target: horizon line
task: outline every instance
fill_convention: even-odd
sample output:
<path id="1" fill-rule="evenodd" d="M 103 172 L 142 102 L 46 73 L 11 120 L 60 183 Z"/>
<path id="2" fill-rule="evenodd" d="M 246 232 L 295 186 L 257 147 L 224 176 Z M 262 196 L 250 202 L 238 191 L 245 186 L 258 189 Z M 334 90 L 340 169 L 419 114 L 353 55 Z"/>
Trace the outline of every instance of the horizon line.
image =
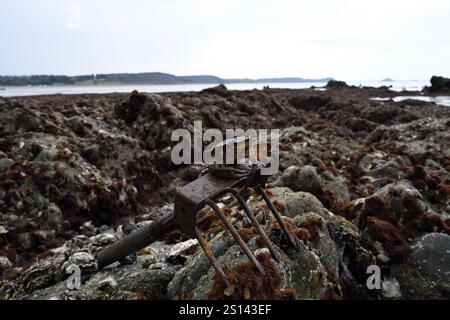
<path id="1" fill-rule="evenodd" d="M 320 77 L 315 77 L 291 76 L 275 76 L 253 77 L 223 77 L 212 74 L 203 73 L 201 74 L 176 74 L 159 71 L 145 71 L 141 72 L 113 72 L 105 73 L 107 72 L 96 73 L 62 74 L 37 73 L 33 74 L 0 74 L 0 77 L 21 77 L 44 76 L 59 76 L 72 77 L 94 75 L 94 76 L 99 75 L 124 74 L 164 74 L 173 76 L 178 77 L 188 77 L 205 76 L 216 77 L 222 80 L 253 80 L 274 79 L 293 78 L 297 78 L 307 80 L 319 80 L 326 79 L 344 81 L 383 81 L 387 82 L 404 81 L 419 81 L 430 80 L 432 76 L 428 78 L 419 79 L 397 78 L 396 79 L 389 77 L 378 79 L 351 79 L 341 78 L 341 79 L 330 76 Z"/>

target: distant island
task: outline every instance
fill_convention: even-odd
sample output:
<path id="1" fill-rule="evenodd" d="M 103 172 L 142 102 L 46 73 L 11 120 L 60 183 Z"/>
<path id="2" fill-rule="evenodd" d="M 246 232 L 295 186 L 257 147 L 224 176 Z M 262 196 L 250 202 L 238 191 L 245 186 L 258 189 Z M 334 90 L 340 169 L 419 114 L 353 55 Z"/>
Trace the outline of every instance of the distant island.
<path id="1" fill-rule="evenodd" d="M 91 85 L 114 84 L 152 84 L 156 85 L 179 84 L 218 84 L 241 83 L 288 83 L 311 82 L 327 82 L 333 78 L 307 79 L 299 77 L 270 78 L 252 79 L 247 78 L 239 79 L 224 79 L 216 76 L 208 75 L 200 75 L 178 76 L 170 74 L 157 72 L 148 72 L 146 73 L 120 73 L 70 76 L 60 75 L 42 75 L 20 76 L 0 76 L 0 86 L 40 86 L 63 85 Z"/>

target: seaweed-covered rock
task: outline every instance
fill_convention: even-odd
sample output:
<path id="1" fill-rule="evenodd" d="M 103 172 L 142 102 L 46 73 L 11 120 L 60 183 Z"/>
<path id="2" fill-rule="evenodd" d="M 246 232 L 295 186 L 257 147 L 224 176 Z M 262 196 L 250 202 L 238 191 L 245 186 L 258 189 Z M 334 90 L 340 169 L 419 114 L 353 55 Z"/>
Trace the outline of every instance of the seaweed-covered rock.
<path id="1" fill-rule="evenodd" d="M 421 207 L 426 205 L 422 202 L 422 196 L 420 192 L 406 180 L 395 182 L 387 185 L 377 191 L 374 195 L 383 198 L 387 206 L 387 210 L 395 215 L 395 220 L 401 222 L 407 215 L 408 208 L 404 205 L 406 196 L 407 197 L 413 198 L 420 202 Z"/>
<path id="2" fill-rule="evenodd" d="M 295 216 L 293 219 L 297 227 L 306 229 L 310 232 L 311 240 L 307 242 L 308 246 L 313 249 L 315 253 L 319 256 L 321 262 L 327 272 L 327 278 L 336 284 L 339 280 L 339 267 L 342 260 L 343 251 L 343 247 L 338 245 L 331 237 L 328 228 L 328 226 L 324 218 L 317 214 L 311 212 L 299 216 Z"/>
<path id="3" fill-rule="evenodd" d="M 141 112 L 149 107 L 151 102 L 147 96 L 136 91 L 133 91 L 128 98 L 115 106 L 115 114 L 119 117 L 130 123 L 136 120 L 138 116 Z"/>
<path id="4" fill-rule="evenodd" d="M 95 253 L 163 214 L 172 212 L 175 190 L 180 186 L 196 178 L 201 168 L 197 166 L 174 165 L 171 160 L 173 130 L 183 128 L 192 134 L 194 121 L 202 121 L 203 129 L 217 128 L 224 132 L 231 128 L 279 129 L 280 172 L 268 179 L 267 191 L 275 206 L 300 243 L 300 251 L 294 251 L 261 197 L 250 190 L 242 191 L 247 203 L 280 252 L 281 264 L 272 260 L 237 202 L 228 196 L 217 200 L 230 220 L 267 269 L 270 276 L 265 278 L 256 273 L 230 237 L 223 234 L 223 225 L 210 209 L 199 212 L 199 225 L 222 264 L 229 267 L 230 277 L 237 285 L 233 298 L 285 298 L 364 299 L 441 298 L 446 296 L 445 281 L 429 279 L 432 275 L 446 276 L 415 257 L 420 251 L 413 240 L 436 238 L 440 249 L 443 234 L 450 234 L 450 138 L 450 109 L 425 101 L 418 102 L 411 99 L 395 102 L 392 98 L 398 95 L 418 96 L 419 92 L 393 92 L 388 89 L 349 86 L 331 81 L 327 87 L 300 89 L 229 90 L 221 86 L 200 92 L 151 94 L 131 93 L 65 95 L 0 98 L 0 297 L 7 299 L 71 299 L 222 298 L 224 289 L 197 243 L 180 232 L 172 232 L 150 246 L 103 270 L 96 270 Z M 382 291 L 367 290 L 367 267 L 376 263 L 382 268 L 384 286 Z M 66 284 L 71 275 L 66 268 L 77 263 L 81 268 L 81 289 L 70 290 Z M 442 250 L 435 250 L 428 245 L 432 263 L 438 265 L 445 257 Z"/>
<path id="5" fill-rule="evenodd" d="M 125 264 L 116 263 L 99 271 L 95 254 L 98 250 L 117 240 L 115 236 L 110 233 L 101 233 L 93 237 L 79 236 L 66 242 L 63 246 L 53 249 L 40 259 L 21 272 L 10 282 L 0 286 L 0 297 L 4 299 L 138 299 L 167 299 L 167 286 L 181 266 L 166 263 L 167 258 L 176 255 L 180 256 L 191 247 L 196 245 L 196 240 L 192 240 L 172 246 L 157 242 L 148 247 L 143 249 L 135 260 Z M 79 276 L 79 286 L 70 286 L 74 276 Z M 78 268 L 80 273 L 75 274 Z"/>
<path id="6" fill-rule="evenodd" d="M 212 240 L 211 244 L 214 252 L 227 274 L 234 289 L 228 296 L 225 292 L 222 280 L 216 275 L 214 270 L 207 261 L 205 255 L 201 251 L 191 259 L 185 267 L 179 271 L 169 285 L 169 296 L 173 299 L 184 299 L 188 298 L 195 299 L 248 299 L 275 298 L 280 299 L 283 295 L 284 290 L 294 290 L 296 298 L 307 299 L 319 299 L 326 289 L 326 272 L 318 256 L 303 246 L 298 252 L 292 253 L 288 256 L 279 249 L 277 251 L 282 261 L 278 263 L 271 259 L 267 249 L 258 249 L 255 240 L 250 240 L 248 244 L 266 270 L 266 276 L 261 276 L 257 270 L 252 266 L 240 248 L 232 242 L 228 234 L 220 233 Z"/>

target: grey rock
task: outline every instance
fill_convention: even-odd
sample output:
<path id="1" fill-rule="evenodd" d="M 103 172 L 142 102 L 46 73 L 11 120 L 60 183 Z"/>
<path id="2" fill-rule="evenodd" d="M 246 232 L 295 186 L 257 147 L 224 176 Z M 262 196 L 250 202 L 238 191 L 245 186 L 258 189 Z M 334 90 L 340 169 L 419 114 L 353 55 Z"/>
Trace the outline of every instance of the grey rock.
<path id="1" fill-rule="evenodd" d="M 40 124 L 41 122 L 39 118 L 31 114 L 26 114 L 22 113 L 24 114 L 19 114 L 16 118 L 16 127 L 25 131 L 38 131 L 40 128 Z"/>
<path id="2" fill-rule="evenodd" d="M 89 238 L 89 242 L 93 245 L 103 247 L 111 244 L 117 241 L 117 239 L 115 235 L 107 233 L 103 233 L 95 236 L 93 236 Z"/>
<path id="3" fill-rule="evenodd" d="M 7 171 L 11 166 L 14 163 L 13 160 L 12 160 L 8 158 L 4 158 L 0 159 L 0 173 L 3 172 Z"/>
<path id="4" fill-rule="evenodd" d="M 166 269 L 169 265 L 168 263 L 162 262 L 156 262 L 158 263 L 151 264 L 148 268 L 151 270 L 162 270 Z"/>
<path id="5" fill-rule="evenodd" d="M 374 177 L 384 177 L 382 178 L 388 177 L 394 179 L 396 179 L 401 171 L 401 167 L 398 163 L 393 161 L 389 161 L 372 169 L 367 172 L 367 175 Z"/>
<path id="6" fill-rule="evenodd" d="M 316 213 L 326 220 L 328 220 L 330 216 L 329 212 L 317 198 L 311 194 L 306 192 L 298 192 L 294 193 L 288 194 L 283 199 L 285 206 L 285 210 L 284 215 L 289 217 L 293 217 L 307 213 L 312 212 Z"/>
<path id="7" fill-rule="evenodd" d="M 8 229 L 1 225 L 0 226 L 0 235 L 4 235 L 8 233 Z"/>
<path id="8" fill-rule="evenodd" d="M 384 253 L 379 253 L 376 257 L 378 262 L 382 263 L 383 264 L 387 264 L 389 263 L 391 259 L 390 260 L 389 256 Z"/>
<path id="9" fill-rule="evenodd" d="M 56 157 L 57 159 L 58 151 L 55 145 L 52 145 L 54 146 L 44 147 L 41 151 L 33 160 L 33 162 L 44 162 L 53 161 Z"/>
<path id="10" fill-rule="evenodd" d="M 382 293 L 383 297 L 391 299 L 397 299 L 401 298 L 402 294 L 401 295 L 400 285 L 397 279 L 393 278 L 384 278 L 382 281 Z"/>
<path id="11" fill-rule="evenodd" d="M 256 218 L 259 224 L 264 224 L 265 220 L 264 213 L 260 211 L 256 216 Z"/>
<path id="12" fill-rule="evenodd" d="M 286 286 L 294 289 L 298 294 L 300 299 L 319 299 L 322 297 L 327 285 L 327 273 L 318 256 L 314 253 L 312 251 L 300 249 L 293 257 L 293 259 L 287 260 L 286 271 L 288 276 Z"/>
<path id="13" fill-rule="evenodd" d="M 131 265 L 109 268 L 94 274 L 82 283 L 80 290 L 69 291 L 64 281 L 42 289 L 34 290 L 33 293 L 27 296 L 28 299 L 48 299 L 52 298 L 59 299 L 85 299 L 89 300 L 106 299 L 166 299 L 167 287 L 168 282 L 172 279 L 175 273 L 175 269 L 154 270 L 142 269 L 138 263 Z"/>
<path id="14" fill-rule="evenodd" d="M 119 282 L 120 289 L 124 290 L 141 293 L 145 294 L 146 298 L 151 299 L 166 299 L 168 283 L 171 281 L 175 274 L 175 270 L 170 268 L 160 270 L 152 270 L 140 271 L 136 273 L 132 274 L 128 274 L 121 278 Z"/>
<path id="15" fill-rule="evenodd" d="M 198 245 L 198 241 L 195 239 L 190 239 L 183 242 L 179 243 L 176 244 L 169 249 L 167 255 L 165 256 L 175 256 L 182 255 L 183 252 L 193 247 Z"/>
<path id="16" fill-rule="evenodd" d="M 428 170 L 435 171 L 440 171 L 441 173 L 445 173 L 445 169 L 437 162 L 431 159 L 426 159 L 425 164 L 425 165 Z"/>
<path id="17" fill-rule="evenodd" d="M 156 263 L 157 261 L 157 259 L 155 255 L 145 255 L 147 256 L 141 257 L 141 262 L 142 268 L 147 268 L 151 266 L 151 265 Z"/>
<path id="18" fill-rule="evenodd" d="M 407 180 L 401 180 L 397 182 L 391 183 L 376 191 L 374 195 L 382 198 L 385 202 L 387 206 L 388 211 L 394 213 L 396 219 L 401 225 L 404 219 L 408 219 L 407 213 L 407 209 L 405 207 L 404 202 L 405 196 L 415 197 L 425 212 L 428 208 L 426 204 L 423 200 L 421 193 Z"/>
<path id="19" fill-rule="evenodd" d="M 295 166 L 291 166 L 284 171 L 281 176 L 283 183 L 283 185 L 295 191 L 301 191 L 316 192 L 320 191 L 322 187 L 322 183 L 320 177 L 317 173 L 316 168 L 312 166 L 305 166 L 301 167 Z"/>
<path id="20" fill-rule="evenodd" d="M 275 188 L 271 188 L 270 191 L 272 195 L 271 199 L 277 199 L 281 200 L 285 198 L 287 195 L 295 193 L 289 188 L 287 187 L 273 187 Z"/>
<path id="21" fill-rule="evenodd" d="M 185 297 L 196 288 L 201 277 L 205 275 L 210 270 L 211 266 L 207 258 L 204 253 L 201 251 L 190 258 L 182 269 L 178 271 L 168 286 L 168 295 L 170 299 L 182 299 Z M 216 257 L 219 257 L 223 255 L 229 247 L 231 239 L 225 232 L 221 232 L 208 242 L 211 250 Z"/>
<path id="22" fill-rule="evenodd" d="M 430 233 L 418 239 L 414 247 L 411 256 L 411 262 L 418 272 L 426 281 L 431 289 L 442 293 L 447 296 L 450 296 L 450 236 L 442 233 Z"/>
<path id="23" fill-rule="evenodd" d="M 61 221 L 62 215 L 62 213 L 60 209 L 57 205 L 53 203 L 49 203 L 47 207 L 44 210 L 42 216 L 44 219 L 45 224 L 52 228 L 57 228 Z"/>
<path id="24" fill-rule="evenodd" d="M 310 161 L 311 165 L 312 165 L 316 167 L 318 167 L 322 164 L 322 160 L 318 158 L 315 158 L 311 159 L 311 163 Z"/>
<path id="25" fill-rule="evenodd" d="M 242 219 L 242 225 L 244 228 L 248 228 L 252 226 L 250 219 L 249 219 L 246 217 Z"/>
<path id="26" fill-rule="evenodd" d="M 335 201 L 349 201 L 350 197 L 347 185 L 344 178 L 340 176 L 336 176 L 332 174 L 329 171 L 325 171 L 320 175 L 323 186 L 323 189 L 331 192 L 332 196 Z"/>
<path id="27" fill-rule="evenodd" d="M 10 261 L 7 257 L 3 256 L 0 256 L 0 270 L 12 266 L 11 262 Z"/>
<path id="28" fill-rule="evenodd" d="M 117 288 L 118 284 L 116 280 L 111 276 L 109 276 L 99 282 L 99 289 L 102 290 L 112 290 L 116 288 Z"/>
<path id="29" fill-rule="evenodd" d="M 67 125 L 77 134 L 81 136 L 84 136 L 86 133 L 86 126 L 84 122 L 82 117 L 78 116 L 75 116 L 68 119 L 67 120 Z"/>
<path id="30" fill-rule="evenodd" d="M 337 282 L 339 278 L 339 266 L 342 259 L 343 251 L 344 247 L 339 247 L 333 240 L 330 235 L 325 219 L 315 213 L 312 212 L 294 217 L 293 219 L 297 227 L 304 227 L 313 221 L 322 220 L 323 228 L 318 227 L 316 228 L 317 234 L 317 239 L 308 242 L 307 246 L 314 250 L 319 257 L 321 262 L 327 271 L 328 279 L 333 282 Z"/>
<path id="31" fill-rule="evenodd" d="M 18 244 L 20 248 L 25 250 L 30 249 L 33 245 L 32 237 L 31 237 L 30 233 L 26 232 L 18 235 Z"/>
<path id="32" fill-rule="evenodd" d="M 97 232 L 97 228 L 93 225 L 92 221 L 87 221 L 80 226 L 80 230 L 83 235 L 90 236 L 94 236 Z"/>
<path id="33" fill-rule="evenodd" d="M 30 267 L 20 273 L 18 277 L 14 279 L 5 286 L 1 288 L 2 299 L 24 299 L 27 295 L 44 288 L 48 288 L 50 286 L 63 280 L 66 276 L 65 270 L 62 266 L 65 260 L 64 255 L 59 255 L 47 259 L 39 260 Z M 65 287 L 65 283 L 61 283 L 61 286 Z"/>
<path id="34" fill-rule="evenodd" d="M 74 264 L 78 266 L 81 270 L 89 272 L 90 271 L 94 271 L 98 269 L 97 261 L 95 257 L 91 254 L 86 252 L 77 252 L 73 254 L 69 257 L 69 258 L 65 265 L 66 265 L 65 269 L 71 265 L 72 264 Z"/>

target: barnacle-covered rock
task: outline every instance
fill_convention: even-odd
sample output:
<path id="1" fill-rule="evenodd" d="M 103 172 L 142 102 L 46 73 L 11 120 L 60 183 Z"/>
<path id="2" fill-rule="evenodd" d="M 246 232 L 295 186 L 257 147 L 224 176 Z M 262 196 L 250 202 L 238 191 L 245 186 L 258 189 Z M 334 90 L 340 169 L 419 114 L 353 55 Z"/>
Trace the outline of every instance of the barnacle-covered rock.
<path id="1" fill-rule="evenodd" d="M 330 281 L 337 283 L 339 278 L 339 266 L 342 260 L 343 250 L 344 246 L 340 246 L 331 238 L 326 220 L 317 214 L 312 212 L 297 216 L 296 215 L 293 219 L 297 227 L 306 229 L 309 231 L 311 238 L 306 244 L 314 253 L 318 255 L 322 264 L 327 272 L 327 276 Z"/>
<path id="2" fill-rule="evenodd" d="M 198 176 L 201 166 L 174 165 L 171 160 L 171 132 L 182 127 L 193 133 L 193 121 L 202 121 L 203 129 L 217 128 L 223 131 L 232 128 L 280 129 L 280 171 L 268 180 L 267 193 L 301 243 L 300 251 L 294 252 L 259 194 L 247 190 L 242 192 L 249 206 L 280 252 L 283 261 L 278 264 L 270 258 L 238 203 L 230 197 L 217 200 L 226 207 L 226 214 L 267 268 L 270 276 L 265 279 L 256 273 L 229 235 L 225 235 L 221 221 L 209 210 L 199 213 L 200 226 L 222 264 L 230 268 L 231 278 L 238 283 L 234 298 L 410 299 L 448 297 L 445 282 L 442 263 L 446 256 L 441 249 L 445 234 L 450 234 L 450 129 L 450 110 L 429 102 L 418 102 L 412 99 L 396 102 L 395 95 L 416 96 L 419 92 L 393 92 L 387 88 L 363 88 L 341 85 L 294 90 L 266 88 L 262 90 L 232 91 L 219 87 L 201 92 L 152 94 L 61 95 L 28 97 L 0 98 L 0 298 L 29 299 L 71 299 L 222 298 L 223 287 L 197 243 L 180 232 L 170 233 L 148 247 L 102 270 L 97 270 L 95 256 L 98 251 L 162 215 L 173 211 L 174 194 L 177 188 Z M 380 291 L 366 289 L 367 268 L 374 264 L 381 266 L 384 286 Z M 66 269 L 78 263 L 81 268 L 81 289 L 69 289 L 68 282 L 73 275 Z"/>
<path id="3" fill-rule="evenodd" d="M 450 236 L 440 233 L 429 233 L 417 240 L 411 255 L 411 263 L 426 282 L 429 289 L 447 298 L 450 297 Z"/>
<path id="4" fill-rule="evenodd" d="M 56 256 L 41 260 L 31 266 L 22 272 L 18 273 L 18 277 L 0 288 L 0 296 L 3 299 L 23 299 L 26 295 L 43 288 L 48 287 L 63 280 L 66 277 L 65 272 L 62 266 L 65 261 L 65 257 L 62 255 L 56 255 Z"/>
<path id="5" fill-rule="evenodd" d="M 66 270 L 70 265 L 74 264 L 77 265 L 80 269 L 86 272 L 94 271 L 98 269 L 98 267 L 96 259 L 92 254 L 85 252 L 76 252 L 71 255 L 68 259 L 64 266 Z"/>
<path id="6" fill-rule="evenodd" d="M 216 274 L 202 251 L 198 252 L 175 276 L 169 284 L 168 291 L 170 299 L 184 299 L 188 298 L 199 299 L 258 299 L 265 298 L 280 299 L 284 290 L 288 289 L 294 291 L 297 297 L 304 299 L 319 299 L 325 291 L 327 281 L 326 277 L 327 273 L 318 256 L 304 246 L 297 252 L 287 255 L 278 248 L 277 251 L 281 258 L 280 264 L 271 258 L 267 249 L 259 249 L 254 240 L 248 242 L 249 246 L 265 269 L 267 275 L 261 276 L 257 270 L 252 266 L 243 252 L 231 239 L 229 234 L 221 232 L 210 243 L 211 247 L 219 262 L 224 269 L 234 287 L 234 291 L 229 295 L 225 294 L 222 280 Z"/>

